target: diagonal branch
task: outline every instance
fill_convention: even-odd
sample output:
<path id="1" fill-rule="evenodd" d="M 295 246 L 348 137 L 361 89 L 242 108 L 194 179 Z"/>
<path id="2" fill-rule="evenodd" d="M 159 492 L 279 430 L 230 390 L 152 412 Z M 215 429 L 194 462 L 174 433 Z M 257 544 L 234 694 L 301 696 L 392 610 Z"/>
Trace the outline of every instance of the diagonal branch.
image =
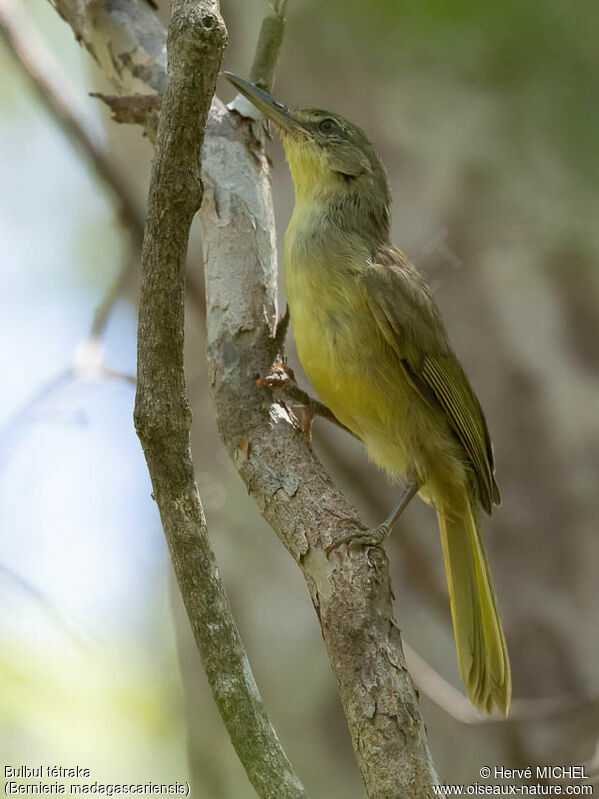
<path id="1" fill-rule="evenodd" d="M 193 625 L 196 636 L 204 634 L 203 650 L 212 686 L 234 741 L 255 786 L 261 796 L 301 798 L 306 794 L 293 771 L 264 712 L 260 698 L 214 562 L 214 558 L 205 535 L 205 524 L 195 484 L 191 485 L 192 504 L 202 535 L 180 555 L 179 562 L 184 565 L 192 581 L 202 577 L 205 590 L 201 598 L 207 608 L 207 618 L 201 621 L 196 617 Z M 93 9 L 68 0 L 56 0 L 55 7 L 71 25 L 77 38 L 100 64 L 106 64 L 105 71 L 117 89 L 126 95 L 143 85 L 152 90 L 160 89 L 166 82 L 164 47 L 164 30 L 154 15 L 137 3 L 129 3 L 125 13 L 114 4 L 96 4 Z M 87 352 L 91 343 L 100 336 L 115 299 L 120 293 L 122 280 L 118 279 L 113 289 L 106 296 L 96 311 L 89 340 L 83 350 Z M 214 636 L 220 630 L 221 646 L 213 649 L 207 645 L 202 623 Z M 154 119 L 143 114 L 141 120 L 152 140 L 156 137 Z M 61 123 L 63 112 L 68 112 L 65 103 L 47 102 Z M 124 31 L 132 47 L 124 50 L 112 47 L 112 41 L 122 41 Z M 159 100 L 147 104 L 151 110 L 160 106 L 161 94 L 143 94 L 145 98 Z M 192 604 L 198 600 L 197 593 L 186 597 Z M 30 62 L 28 50 L 24 49 L 21 54 Z M 68 381 L 74 372 L 71 368 L 65 375 Z M 38 81 L 37 89 L 43 91 L 46 87 Z M 147 83 L 138 85 L 140 74 Z M 229 656 L 229 662 L 224 662 L 223 656 Z M 200 135 L 194 146 L 199 147 Z M 30 76 L 37 80 L 38 73 Z"/>
<path id="2" fill-rule="evenodd" d="M 143 247 L 138 343 L 138 385 L 135 410 L 136 428 L 144 450 L 177 580 L 217 706 L 236 750 L 258 795 L 270 799 L 298 799 L 307 795 L 290 766 L 264 710 L 218 571 L 207 533 L 206 522 L 196 485 L 190 447 L 191 414 L 186 397 L 183 361 L 185 265 L 191 221 L 202 200 L 200 147 L 227 36 L 216 0 L 175 0 L 168 35 L 169 74 L 158 126 Z"/>

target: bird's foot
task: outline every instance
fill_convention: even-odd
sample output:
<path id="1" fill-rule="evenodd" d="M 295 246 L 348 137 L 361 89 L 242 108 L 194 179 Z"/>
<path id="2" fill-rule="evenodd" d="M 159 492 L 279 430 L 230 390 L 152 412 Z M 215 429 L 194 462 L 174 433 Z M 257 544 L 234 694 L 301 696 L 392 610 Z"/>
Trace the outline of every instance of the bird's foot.
<path id="1" fill-rule="evenodd" d="M 272 391 L 277 390 L 294 399 L 298 399 L 298 394 L 303 394 L 295 382 L 295 376 L 293 370 L 285 363 L 281 361 L 275 361 L 272 366 L 270 374 L 257 380 L 257 384 L 261 387 L 269 389 Z"/>
<path id="2" fill-rule="evenodd" d="M 335 424 L 345 431 L 355 435 L 337 419 L 331 411 L 323 404 L 303 390 L 296 383 L 294 372 L 285 362 L 274 362 L 270 374 L 257 380 L 258 385 L 271 391 L 276 399 L 280 399 L 292 406 L 299 406 L 301 410 L 299 421 L 299 426 L 310 443 L 312 424 L 314 417 L 320 416 Z"/>
<path id="3" fill-rule="evenodd" d="M 370 547 L 381 547 L 390 534 L 391 529 L 389 525 L 385 522 L 373 528 L 356 533 L 347 533 L 335 539 L 327 549 L 326 553 L 328 557 L 332 551 L 342 546 L 367 548 Z"/>
<path id="4" fill-rule="evenodd" d="M 406 483 L 400 499 L 398 503 L 384 522 L 373 528 L 365 530 L 361 532 L 348 532 L 335 539 L 335 540 L 327 549 L 327 556 L 335 549 L 344 545 L 351 546 L 374 547 L 381 547 L 390 534 L 393 527 L 399 517 L 419 489 L 419 483 L 415 481 L 411 481 Z"/>
<path id="5" fill-rule="evenodd" d="M 315 407 L 318 403 L 299 387 L 296 382 L 294 372 L 286 363 L 277 361 L 273 364 L 270 374 L 256 381 L 259 386 L 270 390 L 274 398 L 281 400 L 287 405 L 287 409 L 297 426 L 301 429 L 309 444 L 311 441 L 312 423 L 315 412 Z M 299 416 L 291 410 L 294 405 L 300 408 Z"/>

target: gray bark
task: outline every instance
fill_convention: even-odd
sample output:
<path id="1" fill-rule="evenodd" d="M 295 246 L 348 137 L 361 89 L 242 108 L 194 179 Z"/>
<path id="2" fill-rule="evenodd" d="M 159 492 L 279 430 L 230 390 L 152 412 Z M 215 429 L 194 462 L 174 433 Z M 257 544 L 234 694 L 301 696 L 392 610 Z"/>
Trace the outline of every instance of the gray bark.
<path id="1" fill-rule="evenodd" d="M 191 413 L 186 399 L 183 359 L 185 266 L 191 221 L 202 200 L 200 147 L 226 40 L 226 30 L 215 0 L 180 0 L 174 3 L 168 35 L 169 72 L 156 139 L 143 247 L 138 342 L 138 379 L 135 412 L 136 428 L 143 447 L 177 579 L 211 689 L 234 746 L 258 795 L 270 799 L 298 799 L 307 795 L 290 766 L 264 710 L 218 571 L 207 533 L 206 522 L 197 489 L 190 449 Z"/>

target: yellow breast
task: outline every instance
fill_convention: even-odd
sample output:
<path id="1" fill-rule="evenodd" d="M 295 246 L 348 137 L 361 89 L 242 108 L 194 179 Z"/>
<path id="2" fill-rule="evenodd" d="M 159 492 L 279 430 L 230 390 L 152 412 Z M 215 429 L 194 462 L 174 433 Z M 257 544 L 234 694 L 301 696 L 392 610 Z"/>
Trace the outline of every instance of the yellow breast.
<path id="1" fill-rule="evenodd" d="M 312 197 L 309 203 L 296 198 L 296 206 L 286 233 L 284 262 L 288 304 L 300 361 L 320 398 L 336 417 L 363 441 L 370 457 L 393 477 L 406 474 L 406 464 L 413 460 L 412 430 L 414 426 L 413 390 L 385 340 L 368 305 L 362 276 L 369 267 L 370 254 L 363 239 L 357 235 L 332 229 L 326 225 L 326 212 Z"/>
<path id="2" fill-rule="evenodd" d="M 295 237 L 297 226 L 303 221 L 295 213 L 286 235 L 285 264 L 286 289 L 292 324 L 300 361 L 321 399 L 341 421 L 358 435 L 362 434 L 363 418 L 373 417 L 372 401 L 373 395 L 372 376 L 364 364 L 377 357 L 371 348 L 378 347 L 379 338 L 368 312 L 356 272 L 348 267 L 349 253 L 365 263 L 367 255 L 351 248 L 339 253 L 334 246 L 327 252 Z"/>

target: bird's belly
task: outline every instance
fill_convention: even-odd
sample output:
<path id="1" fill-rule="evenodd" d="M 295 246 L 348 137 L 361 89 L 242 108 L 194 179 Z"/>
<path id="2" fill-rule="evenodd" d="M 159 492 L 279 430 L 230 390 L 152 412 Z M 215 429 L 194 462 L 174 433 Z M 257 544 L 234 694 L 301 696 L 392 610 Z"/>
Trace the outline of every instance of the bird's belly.
<path id="1" fill-rule="evenodd" d="M 290 296 L 289 301 L 290 314 L 299 357 L 303 367 L 323 402 L 346 424 L 366 401 L 365 393 L 366 387 L 361 367 L 362 356 L 359 329 L 350 308 L 343 312 L 323 299 L 312 298 L 305 300 Z"/>
<path id="2" fill-rule="evenodd" d="M 390 355 L 366 309 L 357 307 L 332 308 L 316 298 L 307 303 L 294 301 L 290 294 L 289 301 L 290 311 L 299 358 L 320 398 L 336 417 L 363 441 L 370 458 L 393 477 L 401 477 L 406 475 L 413 460 L 414 414 L 418 412 L 419 399 L 407 381 L 399 364 L 390 361 Z"/>
<path id="3" fill-rule="evenodd" d="M 288 302 L 300 361 L 320 398 L 339 420 L 363 441 L 370 459 L 386 472 L 391 479 L 409 479 L 418 481 L 422 487 L 419 493 L 425 501 L 435 503 L 436 483 L 461 483 L 465 480 L 462 459 L 458 456 L 454 439 L 442 414 L 429 406 L 410 383 L 395 353 L 388 347 L 367 307 L 363 306 L 360 294 L 352 292 L 351 283 L 312 290 L 310 284 L 296 281 L 288 285 Z"/>
<path id="4" fill-rule="evenodd" d="M 358 341 L 346 337 L 342 340 L 336 327 L 328 320 L 320 325 L 318 318 L 313 315 L 309 325 L 294 325 L 295 335 L 299 358 L 305 371 L 321 399 L 335 414 L 339 420 L 359 435 L 363 417 L 370 415 L 369 405 L 371 401 L 372 387 L 368 385 L 367 377 L 361 368 Z"/>

